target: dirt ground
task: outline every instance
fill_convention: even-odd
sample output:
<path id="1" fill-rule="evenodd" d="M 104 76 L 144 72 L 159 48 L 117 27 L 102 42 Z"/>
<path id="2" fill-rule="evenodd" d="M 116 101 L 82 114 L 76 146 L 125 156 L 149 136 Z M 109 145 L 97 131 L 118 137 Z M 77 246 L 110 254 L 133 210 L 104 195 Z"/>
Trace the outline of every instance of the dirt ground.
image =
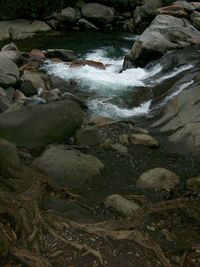
<path id="1" fill-rule="evenodd" d="M 102 257 L 102 262 L 96 257 L 90 253 L 85 255 L 69 247 L 47 233 L 41 242 L 43 255 L 51 262 L 52 266 L 59 267 L 94 267 L 98 266 L 117 267 L 194 267 L 200 267 L 200 229 L 199 210 L 195 213 L 193 209 L 175 207 L 180 199 L 194 206 L 200 204 L 200 196 L 186 189 L 185 185 L 185 181 L 189 178 L 199 175 L 200 171 L 199 159 L 168 152 L 163 149 L 162 142 L 160 148 L 153 149 L 138 145 L 132 145 L 128 146 L 128 154 L 121 154 L 113 150 L 108 150 L 97 148 L 79 148 L 85 153 L 91 154 L 99 158 L 104 164 L 104 170 L 96 177 L 72 193 L 78 194 L 80 197 L 73 201 L 59 200 L 54 197 L 47 199 L 42 208 L 47 211 L 53 209 L 58 215 L 62 214 L 68 221 L 63 231 L 58 233 L 66 239 L 70 241 L 85 245 L 101 253 Z M 107 223 L 116 221 L 123 226 L 123 222 L 127 221 L 111 210 L 105 209 L 103 202 L 104 198 L 112 194 L 119 194 L 135 201 L 142 207 L 157 207 L 154 212 L 147 212 L 136 224 L 133 217 L 132 220 L 133 224 L 129 223 L 129 230 L 133 230 L 140 237 L 133 240 L 129 240 L 125 238 L 121 240 L 115 240 L 106 235 L 101 235 L 97 233 L 91 233 L 73 225 L 70 225 L 69 221 L 74 221 L 83 225 L 88 225 L 106 221 Z M 136 188 L 136 180 L 143 172 L 156 167 L 161 167 L 166 168 L 176 173 L 180 178 L 181 182 L 175 189 L 168 191 L 143 191 Z M 117 127 L 111 126 L 101 130 L 103 135 L 110 138 L 111 141 L 115 142 L 114 138 L 124 132 L 123 127 Z M 0 266 L 5 267 L 22 267 L 27 265 L 18 264 L 14 259 L 9 259 L 9 263 L 1 262 Z M 172 203 L 172 208 L 159 210 L 159 203 Z M 169 261 L 169 264 L 164 262 L 162 252 Z M 119 231 L 124 227 L 116 229 Z"/>

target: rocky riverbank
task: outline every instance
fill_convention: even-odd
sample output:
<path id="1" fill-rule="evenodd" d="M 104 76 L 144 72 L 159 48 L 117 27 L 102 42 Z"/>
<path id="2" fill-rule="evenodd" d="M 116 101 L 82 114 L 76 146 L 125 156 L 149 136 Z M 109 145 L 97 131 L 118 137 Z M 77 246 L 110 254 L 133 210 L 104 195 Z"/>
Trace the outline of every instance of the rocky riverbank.
<path id="1" fill-rule="evenodd" d="M 145 101 L 150 101 L 149 113 L 145 116 L 136 118 L 132 116 L 127 119 L 96 116 L 90 112 L 87 97 L 95 92 L 80 91 L 81 79 L 63 79 L 48 72 L 47 64 L 61 64 L 69 70 L 79 70 L 84 67 L 104 71 L 112 65 L 93 60 L 80 58 L 75 51 L 63 49 L 32 50 L 28 52 L 20 51 L 13 42 L 1 47 L 0 58 L 0 265 L 4 267 L 12 266 L 49 267 L 86 267 L 90 266 L 127 267 L 198 267 L 200 263 L 199 249 L 200 239 L 199 225 L 200 221 L 200 177 L 200 138 L 199 116 L 200 112 L 199 74 L 200 70 L 200 33 L 198 29 L 198 3 L 178 1 L 173 5 L 157 10 L 159 14 L 141 36 L 135 42 L 132 49 L 125 58 L 123 70 L 139 65 L 147 65 L 145 70 L 154 69 L 149 75 L 144 75 L 144 83 L 120 98 L 129 108 L 138 107 Z M 91 4 L 82 3 L 79 7 L 85 18 L 77 18 L 76 23 L 86 19 L 95 26 L 102 25 L 106 28 L 114 25 L 115 14 L 113 7 L 119 10 L 119 2 L 106 0 L 101 2 L 107 6 L 101 11 L 106 17 L 91 15 Z M 134 15 L 145 10 L 146 3 L 137 7 L 137 1 L 126 1 L 133 4 Z M 52 19 L 63 22 L 67 20 L 60 19 L 62 13 Z M 70 7 L 65 14 L 74 10 Z M 124 10 L 129 10 L 125 4 Z"/>
<path id="2" fill-rule="evenodd" d="M 19 16 L 20 12 L 17 13 L 11 10 L 6 10 L 5 6 L 0 12 L 0 41 L 9 39 L 16 40 L 28 38 L 33 36 L 38 33 L 43 34 L 52 31 L 65 31 L 71 29 L 78 31 L 81 30 L 91 30 L 95 31 L 100 30 L 124 30 L 129 32 L 140 33 L 147 27 L 156 15 L 158 11 L 158 8 L 165 6 L 169 1 L 163 1 L 159 0 L 147 1 L 135 0 L 133 1 L 124 0 L 120 1 L 97 1 L 94 3 L 79 1 L 72 6 L 67 6 L 58 12 L 55 12 L 45 17 L 39 18 L 40 17 L 27 20 Z M 196 13 L 194 13 L 195 18 L 194 24 L 198 26 L 198 21 Z"/>

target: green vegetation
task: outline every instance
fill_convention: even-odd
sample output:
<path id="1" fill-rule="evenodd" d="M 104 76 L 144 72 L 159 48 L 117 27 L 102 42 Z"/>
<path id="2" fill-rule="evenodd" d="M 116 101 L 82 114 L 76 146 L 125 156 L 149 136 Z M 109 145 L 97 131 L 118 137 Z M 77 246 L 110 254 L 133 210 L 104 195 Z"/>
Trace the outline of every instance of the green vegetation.
<path id="1" fill-rule="evenodd" d="M 36 0 L 38 1 L 32 0 L 14 0 L 16 1 L 10 0 L 0 0 L 1 14 L 5 14 L 5 16 L 13 18 L 13 17 L 17 18 L 28 17 L 36 18 L 38 17 L 42 17 L 51 13 L 52 12 L 60 10 L 63 7 L 67 5 L 73 5 L 74 2 L 75 4 L 75 0 Z"/>

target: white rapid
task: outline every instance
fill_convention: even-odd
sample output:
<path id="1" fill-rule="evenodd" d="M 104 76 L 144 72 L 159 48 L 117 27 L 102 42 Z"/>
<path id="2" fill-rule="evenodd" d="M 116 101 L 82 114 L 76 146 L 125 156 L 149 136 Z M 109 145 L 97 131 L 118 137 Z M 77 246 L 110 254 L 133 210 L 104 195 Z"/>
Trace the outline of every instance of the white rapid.
<path id="1" fill-rule="evenodd" d="M 47 62 L 46 67 L 49 74 L 54 75 L 66 80 L 72 79 L 77 81 L 81 90 L 89 92 L 92 96 L 88 98 L 87 103 L 89 108 L 93 114 L 114 118 L 126 118 L 146 114 L 150 111 L 151 99 L 143 103 L 138 107 L 130 109 L 123 106 L 116 105 L 113 99 L 130 90 L 134 90 L 134 87 L 141 87 L 148 86 L 144 81 L 159 73 L 163 68 L 158 64 L 149 70 L 138 68 L 129 69 L 121 73 L 119 73 L 123 63 L 123 58 L 117 58 L 110 56 L 106 48 L 95 50 L 87 54 L 82 58 L 84 59 L 96 61 L 103 63 L 106 67 L 106 69 L 98 69 L 91 66 L 84 66 L 73 68 L 71 68 L 67 65 L 63 63 L 53 63 Z M 154 82 L 158 83 L 168 78 L 173 76 L 182 71 L 191 67 L 188 65 L 176 70 L 157 80 Z"/>

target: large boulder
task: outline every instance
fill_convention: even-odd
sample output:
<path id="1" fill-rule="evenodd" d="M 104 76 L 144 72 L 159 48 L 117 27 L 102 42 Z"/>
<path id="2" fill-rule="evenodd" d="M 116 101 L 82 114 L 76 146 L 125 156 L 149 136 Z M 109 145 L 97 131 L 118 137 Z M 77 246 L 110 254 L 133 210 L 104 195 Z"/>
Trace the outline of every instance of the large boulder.
<path id="1" fill-rule="evenodd" d="M 5 40 L 10 38 L 11 37 L 15 40 L 20 39 L 24 39 L 32 36 L 39 32 L 46 32 L 51 30 L 51 28 L 44 22 L 37 20 L 30 21 L 22 19 L 17 19 L 19 20 L 1 21 L 0 22 L 0 40 Z"/>
<path id="2" fill-rule="evenodd" d="M 101 24 L 106 24 L 112 22 L 112 21 L 114 18 L 114 10 L 109 7 L 96 3 L 87 3 L 82 9 L 82 15 L 86 18 L 87 18 L 92 21 Z"/>
<path id="3" fill-rule="evenodd" d="M 33 165 L 41 169 L 47 173 L 51 177 L 60 185 L 67 188 L 72 189 L 80 187 L 83 183 L 90 179 L 94 176 L 100 173 L 100 172 L 103 167 L 103 165 L 100 160 L 91 155 L 85 154 L 77 150 L 72 149 L 68 146 L 64 145 L 51 145 L 42 155 L 33 162 Z"/>
<path id="4" fill-rule="evenodd" d="M 56 142 L 62 142 L 73 136 L 76 130 L 81 126 L 82 120 L 82 111 L 80 107 L 74 102 L 68 101 L 63 101 L 61 102 L 52 103 L 44 105 L 25 107 L 15 111 L 0 114 L 0 137 L 4 138 L 14 143 L 18 146 L 29 148 L 44 146 L 51 143 Z"/>
<path id="5" fill-rule="evenodd" d="M 197 81 L 192 84 L 188 84 L 187 89 L 188 90 L 184 90 L 171 100 L 167 105 L 163 112 L 161 117 L 157 121 L 152 124 L 152 127 L 159 129 L 160 132 L 164 133 L 168 133 L 168 137 L 169 141 L 172 145 L 173 149 L 177 149 L 180 151 L 193 153 L 198 154 L 200 153 L 200 124 L 199 120 L 200 112 L 200 88 L 199 81 Z"/>
<path id="6" fill-rule="evenodd" d="M 134 44 L 131 50 L 125 58 L 123 67 L 124 69 L 129 65 L 130 61 L 134 64 L 143 66 L 149 62 L 157 57 L 159 57 L 165 53 L 170 50 L 180 49 L 191 46 L 191 45 L 200 44 L 200 33 L 188 20 L 167 15 L 158 15 L 151 24 L 138 39 Z"/>

